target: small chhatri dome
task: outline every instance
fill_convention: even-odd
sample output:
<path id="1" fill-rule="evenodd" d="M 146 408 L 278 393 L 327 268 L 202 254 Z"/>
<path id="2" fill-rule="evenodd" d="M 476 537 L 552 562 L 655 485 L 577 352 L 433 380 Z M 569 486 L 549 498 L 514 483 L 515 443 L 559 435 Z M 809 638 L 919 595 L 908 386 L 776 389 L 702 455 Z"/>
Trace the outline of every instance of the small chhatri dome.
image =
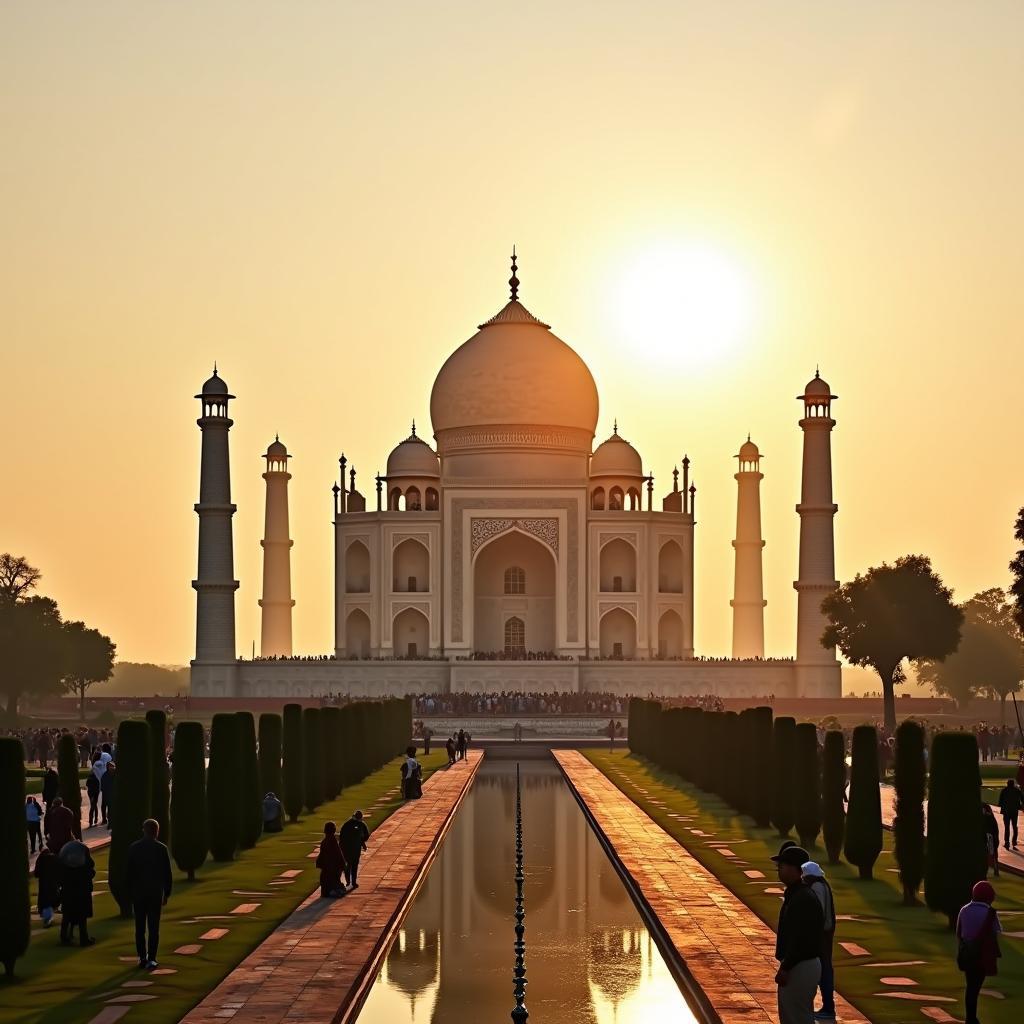
<path id="1" fill-rule="evenodd" d="M 751 441 L 749 434 L 747 441 L 742 444 L 737 457 L 743 462 L 748 462 L 757 461 L 761 456 L 757 445 Z"/>
<path id="2" fill-rule="evenodd" d="M 643 477 L 642 458 L 632 445 L 618 434 L 616 421 L 613 434 L 594 450 L 590 464 L 590 478 L 602 476 L 627 477 Z"/>
<path id="3" fill-rule="evenodd" d="M 422 439 L 416 435 L 414 423 L 412 433 L 391 451 L 388 457 L 385 477 L 389 479 L 404 477 L 429 478 L 440 478 L 440 464 L 436 452 Z"/>
<path id="4" fill-rule="evenodd" d="M 275 435 L 275 441 L 271 443 L 267 450 L 266 455 L 267 459 L 286 459 L 290 458 L 287 452 L 286 446 L 282 443 L 277 435 Z"/>
<path id="5" fill-rule="evenodd" d="M 820 377 L 820 373 L 816 370 L 815 377 L 809 381 L 805 388 L 805 393 L 797 398 L 824 400 L 829 400 L 836 399 L 838 396 L 831 394 L 831 389 L 828 383 Z"/>
<path id="6" fill-rule="evenodd" d="M 224 380 L 219 377 L 216 364 L 214 364 L 213 374 L 202 386 L 201 394 L 205 396 L 228 396 L 228 387 Z"/>

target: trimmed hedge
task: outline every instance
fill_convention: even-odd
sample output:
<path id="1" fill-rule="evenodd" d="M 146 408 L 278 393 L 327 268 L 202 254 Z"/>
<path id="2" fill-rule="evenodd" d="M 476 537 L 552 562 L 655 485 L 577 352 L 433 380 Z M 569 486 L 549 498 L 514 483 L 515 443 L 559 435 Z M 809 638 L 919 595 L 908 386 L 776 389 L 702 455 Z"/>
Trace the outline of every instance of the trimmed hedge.
<path id="1" fill-rule="evenodd" d="M 325 795 L 327 799 L 335 799 L 341 791 L 344 783 L 345 757 L 345 749 L 341 732 L 342 727 L 341 722 L 342 716 L 340 707 L 330 706 L 322 710 L 323 733 L 325 741 Z"/>
<path id="2" fill-rule="evenodd" d="M 175 729 L 172 772 L 173 786 L 170 802 L 170 815 L 174 825 L 170 846 L 172 855 L 179 869 L 186 873 L 189 881 L 195 881 L 195 872 L 206 860 L 208 848 L 206 801 L 205 739 L 203 725 L 198 722 L 180 722 Z"/>
<path id="3" fill-rule="evenodd" d="M 969 901 L 973 884 L 987 876 L 987 852 L 981 818 L 980 774 L 976 738 L 969 733 L 947 732 L 934 736 L 930 761 L 929 801 L 927 817 L 928 839 L 924 881 L 927 906 L 946 915 L 952 929 L 960 908 Z"/>
<path id="4" fill-rule="evenodd" d="M 801 723 L 796 726 L 794 756 L 794 822 L 801 846 L 809 851 L 815 846 L 821 827 L 821 776 L 816 727 L 811 723 Z"/>
<path id="5" fill-rule="evenodd" d="M 924 802 L 926 789 L 925 734 L 923 727 L 917 722 L 905 719 L 896 730 L 894 786 L 896 791 L 895 812 L 892 828 L 894 839 L 894 852 L 899 870 L 905 905 L 917 905 L 917 893 L 924 876 L 925 856 L 925 821 Z"/>
<path id="6" fill-rule="evenodd" d="M 850 791 L 846 826 L 845 855 L 847 860 L 858 868 L 860 878 L 866 880 L 873 879 L 873 867 L 881 852 L 883 843 L 881 805 L 879 786 L 878 734 L 873 726 L 861 725 L 854 729 L 852 739 L 852 758 Z"/>
<path id="7" fill-rule="evenodd" d="M 26 796 L 24 750 L 20 738 L 0 737 L 0 879 L 0 919 L 3 923 L 0 933 L 0 959 L 7 978 L 13 978 L 16 960 L 27 952 L 30 940 L 31 918 L 29 872 L 25 820 L 25 802 Z"/>
<path id="8" fill-rule="evenodd" d="M 207 774 L 207 793 L 206 810 L 210 854 L 215 861 L 224 862 L 233 860 L 239 845 L 241 821 L 241 803 L 239 799 L 239 786 L 241 778 L 239 725 L 240 719 L 236 713 L 218 713 L 213 716 L 210 737 L 209 764 Z"/>
<path id="9" fill-rule="evenodd" d="M 169 806 L 170 800 L 170 773 L 166 755 L 167 737 L 167 717 L 165 711 L 158 709 L 149 709 L 145 716 L 151 730 L 151 803 L 150 814 L 160 825 L 160 840 L 169 846 L 171 841 Z"/>
<path id="10" fill-rule="evenodd" d="M 116 743 L 117 756 L 114 792 L 110 818 L 112 826 L 108 865 L 109 888 L 120 909 L 122 916 L 130 916 L 132 908 L 130 894 L 127 889 L 126 876 L 128 849 L 134 842 L 142 837 L 142 824 L 150 816 L 152 787 L 151 732 L 149 723 L 143 720 L 122 721 L 118 729 Z"/>
<path id="11" fill-rule="evenodd" d="M 841 730 L 833 730 L 826 733 L 823 752 L 821 807 L 823 841 L 831 864 L 839 864 L 844 841 L 846 820 L 845 799 L 846 784 L 845 737 Z"/>
<path id="12" fill-rule="evenodd" d="M 774 720 L 773 738 L 771 823 L 776 829 L 780 837 L 788 836 L 795 823 L 794 764 L 796 723 L 793 717 L 781 717 Z"/>
<path id="13" fill-rule="evenodd" d="M 61 736 L 58 742 L 57 757 L 57 770 L 59 778 L 58 792 L 64 804 L 71 810 L 74 817 L 73 833 L 79 840 L 82 834 L 81 821 L 81 782 L 78 772 L 79 756 L 78 747 L 74 736 L 68 733 Z"/>
<path id="14" fill-rule="evenodd" d="M 282 716 L 275 713 L 262 713 L 259 718 L 258 731 L 259 748 L 258 746 L 259 772 L 261 795 L 272 792 L 280 798 L 282 791 Z"/>
<path id="15" fill-rule="evenodd" d="M 282 801 L 290 822 L 297 822 L 304 805 L 303 730 L 302 706 L 291 702 L 283 707 L 283 768 L 283 788 Z"/>
<path id="16" fill-rule="evenodd" d="M 759 827 L 770 827 L 773 785 L 773 710 L 769 707 L 758 707 L 751 710 L 751 755 L 752 767 L 748 784 L 750 788 L 750 813 Z"/>
<path id="17" fill-rule="evenodd" d="M 244 850 L 254 846 L 262 833 L 263 825 L 261 792 L 254 717 L 250 711 L 235 712 L 238 718 L 239 746 L 239 763 L 240 767 L 238 793 L 239 807 L 239 828 L 238 837 L 239 847 Z"/>
<path id="18" fill-rule="evenodd" d="M 303 804 L 310 813 L 314 812 L 323 801 L 323 763 L 320 721 L 320 709 L 307 707 L 302 711 L 303 741 Z"/>

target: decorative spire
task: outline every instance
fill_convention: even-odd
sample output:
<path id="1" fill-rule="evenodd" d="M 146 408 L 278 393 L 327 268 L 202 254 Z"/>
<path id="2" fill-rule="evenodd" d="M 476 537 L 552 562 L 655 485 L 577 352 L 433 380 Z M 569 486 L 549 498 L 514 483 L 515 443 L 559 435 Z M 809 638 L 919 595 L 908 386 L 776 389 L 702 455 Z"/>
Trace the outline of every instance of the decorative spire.
<path id="1" fill-rule="evenodd" d="M 517 259 L 514 245 L 511 261 L 512 276 L 509 280 L 510 290 L 510 296 L 512 301 L 517 301 L 518 297 L 519 280 L 516 273 L 517 269 Z"/>
<path id="2" fill-rule="evenodd" d="M 617 417 L 613 420 L 613 435 L 618 437 L 618 432 Z"/>
<path id="3" fill-rule="evenodd" d="M 414 439 L 416 436 L 416 427 L 415 420 L 413 418 L 411 428 L 411 435 Z"/>
<path id="4" fill-rule="evenodd" d="M 820 379 L 820 369 L 819 364 L 816 364 L 815 380 L 816 379 Z"/>
<path id="5" fill-rule="evenodd" d="M 216 363 L 216 359 L 213 366 L 213 376 L 216 377 L 218 376 L 217 361 Z"/>
<path id="6" fill-rule="evenodd" d="M 678 467 L 673 467 L 673 492 L 675 493 L 679 491 L 678 484 L 679 471 Z"/>
<path id="7" fill-rule="evenodd" d="M 279 433 L 277 432 L 275 432 L 275 443 L 278 443 L 279 441 Z"/>

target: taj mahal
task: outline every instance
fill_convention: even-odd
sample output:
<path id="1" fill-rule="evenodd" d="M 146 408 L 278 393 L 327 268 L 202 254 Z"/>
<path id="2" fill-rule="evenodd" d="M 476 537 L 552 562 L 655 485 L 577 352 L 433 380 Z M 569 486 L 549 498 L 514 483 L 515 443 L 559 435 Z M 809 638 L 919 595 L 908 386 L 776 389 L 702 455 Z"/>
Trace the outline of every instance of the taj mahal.
<path id="1" fill-rule="evenodd" d="M 296 697 L 342 692 L 360 696 L 459 691 L 610 691 L 624 694 L 822 697 L 841 695 L 840 663 L 819 641 L 825 622 L 819 606 L 835 581 L 831 457 L 831 387 L 816 373 L 800 394 L 803 453 L 796 594 L 798 618 L 795 658 L 764 658 L 760 452 L 749 436 L 738 451 L 732 658 L 703 659 L 694 648 L 694 562 L 697 492 L 687 457 L 672 473 L 672 489 L 657 499 L 638 450 L 617 431 L 594 447 L 599 407 L 598 388 L 584 360 L 520 302 L 516 260 L 513 256 L 510 300 L 449 356 L 434 381 L 430 402 L 434 447 L 415 429 L 393 449 L 367 495 L 343 455 L 333 493 L 335 642 L 332 656 L 306 659 L 293 653 L 287 448 L 276 438 L 265 454 L 266 507 L 263 564 L 261 657 L 238 658 L 235 635 L 235 593 L 229 451 L 229 388 L 216 369 L 200 390 L 201 469 L 198 548 L 196 653 L 190 669 L 195 696 Z"/>

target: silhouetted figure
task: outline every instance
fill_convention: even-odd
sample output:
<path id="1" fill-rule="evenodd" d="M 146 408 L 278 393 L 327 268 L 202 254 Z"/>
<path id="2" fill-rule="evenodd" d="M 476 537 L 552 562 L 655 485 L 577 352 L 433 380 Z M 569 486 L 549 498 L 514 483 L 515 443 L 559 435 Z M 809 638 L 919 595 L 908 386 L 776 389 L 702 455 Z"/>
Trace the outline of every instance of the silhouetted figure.
<path id="1" fill-rule="evenodd" d="M 366 850 L 367 842 L 369 838 L 369 831 L 363 819 L 363 814 L 362 810 L 356 810 L 353 814 L 341 827 L 339 834 L 339 842 L 345 862 L 344 874 L 346 883 L 353 889 L 358 888 L 357 876 L 361 853 Z"/>
<path id="2" fill-rule="evenodd" d="M 101 795 L 101 810 L 102 822 L 111 830 L 116 794 L 116 786 L 117 770 L 116 765 L 113 761 L 109 761 L 100 779 Z"/>
<path id="3" fill-rule="evenodd" d="M 31 853 L 36 853 L 37 843 L 40 850 L 44 847 L 42 830 L 43 810 L 34 796 L 27 796 L 25 806 L 27 832 Z"/>
<path id="4" fill-rule="evenodd" d="M 1018 845 L 1018 816 L 1024 801 L 1024 797 L 1013 779 L 1007 779 L 1006 786 L 1001 790 L 998 799 L 998 804 L 1003 821 L 1004 835 L 1004 846 L 1008 851 L 1011 847 L 1011 830 L 1012 832 L 1012 846 L 1015 850 Z"/>
<path id="5" fill-rule="evenodd" d="M 85 785 L 87 796 L 89 801 L 88 822 L 88 827 L 93 827 L 99 822 L 99 811 L 100 781 L 94 772 L 90 771 L 86 779 Z"/>
<path id="6" fill-rule="evenodd" d="M 985 978 L 997 974 L 997 959 L 1001 956 L 997 937 L 1001 929 L 997 913 L 991 905 L 995 898 L 995 891 L 988 881 L 978 881 L 972 889 L 972 900 L 961 909 L 957 918 L 956 933 L 958 940 L 957 966 L 965 974 L 965 994 L 966 1024 L 978 1024 L 977 1009 L 978 998 Z"/>
<path id="7" fill-rule="evenodd" d="M 51 767 L 46 769 L 43 779 L 42 788 L 42 795 L 43 803 L 47 809 L 57 796 L 59 789 L 59 777 L 56 771 Z"/>
<path id="8" fill-rule="evenodd" d="M 47 845 L 53 853 L 59 854 L 65 844 L 75 838 L 74 831 L 75 817 L 71 810 L 63 804 L 62 798 L 55 796 L 44 818 L 44 831 L 47 837 Z"/>
<path id="9" fill-rule="evenodd" d="M 345 859 L 338 841 L 335 822 L 327 821 L 324 827 L 324 837 L 321 843 L 315 865 L 320 869 L 321 898 L 342 897 L 347 894 L 341 879 L 342 872 L 345 866 Z"/>
<path id="10" fill-rule="evenodd" d="M 988 867 L 992 870 L 995 877 L 999 877 L 999 870 L 998 853 L 1000 844 L 999 839 L 999 828 L 989 803 L 983 802 L 981 806 L 982 821 L 988 858 Z"/>
<path id="11" fill-rule="evenodd" d="M 837 919 L 833 892 L 821 868 L 816 862 L 808 861 L 801 866 L 802 880 L 812 891 L 821 905 L 824 919 L 824 929 L 821 956 L 821 975 L 820 986 L 822 997 L 822 1008 L 814 1013 L 814 1018 L 818 1021 L 835 1021 L 833 950 Z"/>
<path id="12" fill-rule="evenodd" d="M 616 727 L 614 719 L 610 719 L 606 728 L 606 733 L 609 738 L 610 745 L 609 749 L 613 752 L 616 733 Z"/>
<path id="13" fill-rule="evenodd" d="M 458 757 L 459 761 L 465 759 L 467 748 L 467 738 L 464 730 L 460 729 L 457 734 L 456 744 Z"/>
<path id="14" fill-rule="evenodd" d="M 279 832 L 283 830 L 284 812 L 283 805 L 273 792 L 268 792 L 265 796 L 262 803 L 263 832 Z"/>
<path id="15" fill-rule="evenodd" d="M 821 905 L 815 895 L 802 881 L 801 866 L 810 860 L 806 850 L 796 845 L 782 847 L 773 860 L 777 865 L 779 878 L 786 887 L 778 923 L 775 956 L 780 965 L 774 980 L 778 987 L 778 1007 L 780 1024 L 812 1024 L 814 1017 L 814 999 L 821 977 L 820 955 L 824 938 L 824 917 Z"/>
<path id="16" fill-rule="evenodd" d="M 45 928 L 51 926 L 55 911 L 60 907 L 60 864 L 57 857 L 49 849 L 41 847 L 32 873 L 37 880 L 37 910 Z"/>
<path id="17" fill-rule="evenodd" d="M 430 745 L 433 733 L 429 726 L 424 726 L 423 733 L 424 757 L 428 756 L 430 752 Z"/>
<path id="18" fill-rule="evenodd" d="M 85 946 L 94 944 L 96 939 L 89 937 L 87 922 L 93 915 L 92 895 L 95 866 L 89 850 L 83 842 L 74 839 L 64 844 L 59 855 L 62 917 L 60 939 L 62 945 L 72 945 L 74 928 L 79 928 L 80 945 Z"/>
<path id="19" fill-rule="evenodd" d="M 449 737 L 446 742 L 446 750 L 448 758 L 448 767 L 454 766 L 456 759 L 456 746 L 453 738 Z"/>
<path id="20" fill-rule="evenodd" d="M 406 759 L 401 766 L 402 788 L 402 795 L 405 800 L 421 798 L 422 794 L 422 769 L 415 756 L 416 748 L 410 745 L 406 750 Z"/>
<path id="21" fill-rule="evenodd" d="M 170 859 L 167 846 L 159 841 L 159 823 L 153 818 L 143 822 L 143 838 L 136 841 L 129 848 L 126 867 L 126 886 L 134 910 L 136 947 L 140 968 L 152 970 L 158 966 L 157 957 L 161 912 L 171 893 L 172 879 Z"/>

